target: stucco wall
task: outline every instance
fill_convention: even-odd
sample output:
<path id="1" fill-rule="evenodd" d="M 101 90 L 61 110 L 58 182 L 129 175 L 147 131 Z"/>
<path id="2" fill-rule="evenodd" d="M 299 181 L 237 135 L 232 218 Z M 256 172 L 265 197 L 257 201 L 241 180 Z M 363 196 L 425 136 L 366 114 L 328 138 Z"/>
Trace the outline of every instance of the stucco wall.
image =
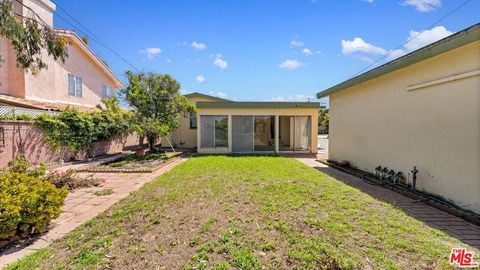
<path id="1" fill-rule="evenodd" d="M 5 145 L 0 145 L 0 166 L 6 166 L 9 161 L 19 154 L 24 154 L 27 159 L 33 163 L 39 163 L 41 162 L 48 163 L 60 160 L 68 160 L 73 157 L 73 153 L 64 148 L 55 149 L 49 146 L 45 141 L 45 137 L 42 131 L 30 123 L 21 121 L 1 122 L 0 126 L 4 128 Z M 109 141 L 95 143 L 90 154 L 94 156 L 117 153 L 130 148 L 140 145 L 142 140 L 135 134 L 129 134 L 131 135 L 119 136 Z M 84 153 L 76 156 L 77 159 L 85 158 Z"/>
<path id="2" fill-rule="evenodd" d="M 179 127 L 169 138 L 172 144 L 176 144 L 177 146 L 189 148 L 197 148 L 197 129 L 190 128 L 190 119 L 189 115 L 186 117 L 180 116 L 178 121 Z M 194 104 L 199 101 L 215 101 L 215 100 L 202 97 L 192 97 L 187 99 Z M 162 139 L 162 146 L 168 147 L 168 142 L 164 139 Z"/>
<path id="3" fill-rule="evenodd" d="M 232 152 L 232 123 L 231 116 L 240 115 L 256 115 L 279 116 L 311 116 L 311 153 L 318 153 L 318 138 L 317 134 L 318 118 L 318 108 L 299 108 L 277 109 L 270 108 L 266 109 L 261 108 L 255 109 L 229 108 L 201 108 L 197 114 L 200 116 L 205 115 L 225 115 L 229 116 L 229 139 L 229 145 L 228 149 L 206 149 L 198 148 L 197 151 L 203 153 L 223 153 Z M 197 118 L 198 134 L 201 134 L 200 118 Z M 278 116 L 276 122 L 276 128 L 278 131 Z M 197 145 L 199 145 L 200 138 L 197 138 Z M 277 138 L 278 140 L 278 132 L 276 132 Z"/>
<path id="4" fill-rule="evenodd" d="M 416 164 L 419 171 L 417 186 L 421 189 L 440 195 L 455 202 L 460 206 L 480 213 L 480 77 L 477 73 L 480 69 L 480 42 L 475 42 L 410 66 L 330 95 L 330 136 L 329 155 L 332 160 L 347 160 L 360 169 L 372 172 L 377 165 L 386 166 L 392 169 L 406 173 Z M 438 81 L 456 75 L 475 74 L 476 70 L 477 75 L 446 82 Z M 411 90 L 406 87 L 432 81 L 439 83 L 427 87 Z"/>
<path id="5" fill-rule="evenodd" d="M 108 85 L 113 92 L 115 89 L 114 84 L 96 64 L 81 50 L 75 45 L 68 45 L 68 57 L 64 64 L 59 61 L 56 62 L 50 59 L 48 61 L 49 69 L 43 70 L 36 76 L 29 74 L 25 75 L 26 92 L 25 99 L 52 102 L 56 102 L 93 107 L 101 102 L 102 96 L 102 85 Z M 82 78 L 83 85 L 82 90 L 82 97 L 77 97 L 68 95 L 68 74 L 71 73 Z"/>

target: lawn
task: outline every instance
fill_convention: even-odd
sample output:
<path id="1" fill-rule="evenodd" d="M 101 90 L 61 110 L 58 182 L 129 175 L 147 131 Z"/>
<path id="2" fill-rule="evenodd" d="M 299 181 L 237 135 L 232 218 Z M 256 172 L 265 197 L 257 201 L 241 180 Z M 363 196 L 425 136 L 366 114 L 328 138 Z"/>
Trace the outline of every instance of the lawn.
<path id="1" fill-rule="evenodd" d="M 257 156 L 201 156 L 194 157 L 153 181 L 120 202 L 95 219 L 89 221 L 49 247 L 38 251 L 6 269 L 80 269 L 97 268 L 120 269 L 362 269 L 443 269 L 449 267 L 447 259 L 451 247 L 460 243 L 441 232 L 428 227 L 392 206 L 375 199 L 293 159 L 281 157 Z"/>

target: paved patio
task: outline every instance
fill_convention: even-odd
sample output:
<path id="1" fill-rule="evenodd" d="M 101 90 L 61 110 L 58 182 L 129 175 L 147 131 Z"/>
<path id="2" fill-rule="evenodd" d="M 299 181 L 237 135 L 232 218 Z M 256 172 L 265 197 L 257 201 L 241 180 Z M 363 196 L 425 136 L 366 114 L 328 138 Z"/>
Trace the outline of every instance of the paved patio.
<path id="1" fill-rule="evenodd" d="M 480 227 L 463 219 L 442 211 L 419 201 L 415 200 L 383 187 L 365 183 L 362 179 L 333 168 L 316 161 L 316 158 L 308 157 L 299 157 L 298 160 L 305 164 L 331 176 L 378 199 L 394 205 L 409 215 L 423 222 L 429 226 L 440 230 L 453 237 L 458 239 L 464 243 L 476 248 L 476 254 L 480 249 Z"/>
<path id="2" fill-rule="evenodd" d="M 69 193 L 66 199 L 62 214 L 52 222 L 52 228 L 44 235 L 43 235 L 30 245 L 25 247 L 13 247 L 3 253 L 0 257 L 0 269 L 9 264 L 31 253 L 36 250 L 46 247 L 55 240 L 60 238 L 80 225 L 89 220 L 95 217 L 129 194 L 129 193 L 138 189 L 146 183 L 152 181 L 158 176 L 166 172 L 177 165 L 185 161 L 187 157 L 182 157 L 152 173 L 95 173 L 95 177 L 104 180 L 103 184 L 99 187 L 79 189 Z M 100 191 L 105 189 L 112 189 L 113 195 L 98 196 L 93 193 Z M 85 166 L 85 163 L 78 166 Z"/>

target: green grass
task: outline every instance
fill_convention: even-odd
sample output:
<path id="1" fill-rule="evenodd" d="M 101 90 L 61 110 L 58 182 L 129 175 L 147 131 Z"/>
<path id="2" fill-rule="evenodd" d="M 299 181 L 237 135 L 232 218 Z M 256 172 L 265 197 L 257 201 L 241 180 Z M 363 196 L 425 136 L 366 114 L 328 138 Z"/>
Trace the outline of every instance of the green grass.
<path id="1" fill-rule="evenodd" d="M 268 156 L 200 156 L 192 158 L 151 182 L 126 198 L 98 217 L 84 224 L 47 248 L 35 252 L 6 269 L 90 269 L 94 268 L 125 269 L 402 269 L 440 269 L 449 268 L 447 257 L 451 246 L 462 244 L 437 230 L 432 229 L 390 205 L 375 199 L 293 159 Z"/>
<path id="2" fill-rule="evenodd" d="M 110 195 L 114 193 L 112 189 L 110 188 L 106 189 L 104 189 L 97 191 L 96 190 L 93 194 L 97 196 L 105 196 Z"/>

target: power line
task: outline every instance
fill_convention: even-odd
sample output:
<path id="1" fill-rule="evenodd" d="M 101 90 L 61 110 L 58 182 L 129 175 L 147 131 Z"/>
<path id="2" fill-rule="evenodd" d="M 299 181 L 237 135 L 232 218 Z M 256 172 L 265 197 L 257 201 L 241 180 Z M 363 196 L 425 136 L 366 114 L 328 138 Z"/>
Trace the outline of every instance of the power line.
<path id="1" fill-rule="evenodd" d="M 127 64 L 138 72 L 140 70 L 137 68 L 118 53 L 114 50 L 108 46 L 99 38 L 92 32 L 71 15 L 63 8 L 61 6 L 54 2 L 54 4 L 60 8 L 60 9 L 77 23 L 85 29 L 93 38 L 91 38 L 92 40 L 104 48 L 108 50 L 118 57 Z M 14 0 L 17 2 L 21 5 L 26 8 L 31 12 L 40 20 L 43 25 L 49 27 L 49 25 L 32 9 L 24 4 L 19 0 Z M 69 21 L 57 13 L 56 15 L 65 22 L 71 26 L 79 32 L 86 36 L 90 36 Z"/>
<path id="2" fill-rule="evenodd" d="M 115 55 L 131 67 L 138 72 L 140 70 L 137 68 L 131 63 L 123 57 L 117 52 L 108 46 L 90 30 L 71 15 L 63 8 L 58 4 L 55 1 L 54 4 L 58 7 L 66 14 L 85 29 L 90 35 L 91 39 L 99 45 L 113 53 Z M 71 26 L 79 32 L 88 37 L 89 36 L 87 33 L 80 29 L 68 20 L 62 16 L 60 14 L 56 13 L 57 17 L 58 17 L 65 22 Z"/>
<path id="3" fill-rule="evenodd" d="M 426 31 L 430 29 L 449 16 L 456 12 L 464 6 L 468 4 L 472 0 L 467 0 L 445 15 L 433 23 L 422 31 L 418 33 L 414 36 L 410 38 L 405 42 L 399 46 L 389 52 L 378 59 L 364 68 L 353 75 L 352 78 L 355 77 L 379 62 L 390 55 L 396 50 L 400 49 L 401 48 L 408 43 L 421 35 Z"/>

